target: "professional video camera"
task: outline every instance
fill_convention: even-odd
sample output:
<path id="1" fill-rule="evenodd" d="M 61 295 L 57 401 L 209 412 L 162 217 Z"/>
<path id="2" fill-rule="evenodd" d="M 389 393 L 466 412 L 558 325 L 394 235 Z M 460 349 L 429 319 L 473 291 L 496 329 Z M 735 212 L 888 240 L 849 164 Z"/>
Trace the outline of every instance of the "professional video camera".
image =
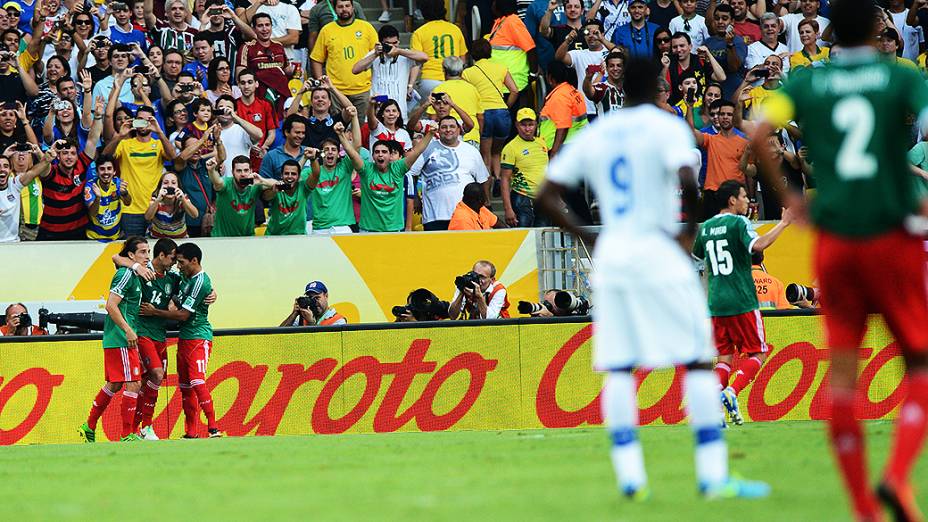
<path id="1" fill-rule="evenodd" d="M 816 301 L 820 296 L 818 289 L 796 283 L 789 283 L 785 289 L 786 300 L 792 305 L 796 305 L 801 302 L 807 301 L 811 303 Z"/>
<path id="2" fill-rule="evenodd" d="M 422 288 L 414 291 L 410 294 L 407 300 L 408 304 L 404 306 L 394 306 L 391 310 L 394 316 L 398 318 L 405 315 L 412 315 L 418 321 L 440 320 L 450 318 L 449 312 L 450 302 L 440 300 L 435 294 L 426 289 Z"/>
<path id="3" fill-rule="evenodd" d="M 475 283 L 479 288 L 481 277 L 481 275 L 473 271 L 470 271 L 462 275 L 456 277 L 454 282 L 459 291 L 463 292 L 465 288 L 472 288 Z"/>
<path id="4" fill-rule="evenodd" d="M 554 300 L 555 306 L 559 309 L 567 311 L 572 315 L 587 315 L 591 307 L 591 303 L 583 296 L 576 296 L 568 291 L 560 291 L 555 294 Z"/>
<path id="5" fill-rule="evenodd" d="M 106 314 L 92 312 L 80 313 L 51 313 L 45 308 L 39 309 L 39 326 L 44 329 L 47 329 L 49 323 L 57 325 L 57 334 L 88 333 L 92 331 L 102 331 L 104 328 L 104 321 Z"/>

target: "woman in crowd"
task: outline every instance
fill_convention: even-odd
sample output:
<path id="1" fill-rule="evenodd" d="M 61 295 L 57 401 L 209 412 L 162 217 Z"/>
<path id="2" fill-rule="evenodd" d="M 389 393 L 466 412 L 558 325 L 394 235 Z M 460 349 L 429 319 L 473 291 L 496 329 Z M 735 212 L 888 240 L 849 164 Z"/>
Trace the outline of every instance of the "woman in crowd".
<path id="1" fill-rule="evenodd" d="M 199 215 L 199 211 L 191 202 L 189 197 L 181 190 L 177 174 L 165 171 L 151 199 L 151 203 L 145 213 L 145 219 L 150 223 L 149 235 L 154 238 L 160 238 L 164 237 L 174 239 L 188 237 L 186 221 L 186 216 L 196 219 Z"/>
<path id="2" fill-rule="evenodd" d="M 210 102 L 214 104 L 220 96 L 225 95 L 232 96 L 235 100 L 239 99 L 242 95 L 241 91 L 239 87 L 231 84 L 231 66 L 229 61 L 223 57 L 217 57 L 212 60 L 208 66 L 207 73 L 207 84 L 208 88 L 205 94 Z"/>
<path id="3" fill-rule="evenodd" d="M 367 120 L 369 129 L 369 148 L 372 149 L 375 142 L 379 140 L 395 140 L 403 146 L 404 152 L 412 149 L 412 140 L 404 125 L 399 105 L 394 99 L 388 99 L 382 103 L 377 101 L 376 97 L 371 99 L 368 110 Z"/>

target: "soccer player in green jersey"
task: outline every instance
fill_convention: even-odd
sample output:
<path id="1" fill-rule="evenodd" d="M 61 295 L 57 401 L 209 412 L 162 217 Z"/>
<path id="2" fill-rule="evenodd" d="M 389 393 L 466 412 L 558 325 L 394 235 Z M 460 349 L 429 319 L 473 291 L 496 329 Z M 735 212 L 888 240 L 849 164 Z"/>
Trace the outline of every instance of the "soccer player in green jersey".
<path id="1" fill-rule="evenodd" d="M 98 419 L 103 414 L 116 392 L 123 388 L 121 407 L 122 426 L 120 440 L 125 441 L 141 440 L 133 431 L 133 427 L 141 374 L 139 358 L 137 328 L 139 308 L 141 300 L 141 286 L 140 279 L 131 268 L 119 267 L 113 277 L 105 307 L 107 314 L 104 325 L 103 340 L 105 371 L 105 383 L 94 400 L 87 421 L 79 428 L 79 432 L 86 442 L 95 442 L 95 431 Z M 121 256 L 129 258 L 133 263 L 144 267 L 149 262 L 149 247 L 144 238 L 133 236 L 126 240 L 120 253 Z"/>
<path id="2" fill-rule="evenodd" d="M 728 201 L 719 214 L 702 223 L 694 243 L 693 256 L 707 261 L 708 285 L 708 306 L 713 325 L 714 339 L 719 356 L 715 368 L 722 390 L 722 401 L 732 422 L 738 425 L 743 424 L 736 397 L 756 376 L 767 357 L 769 352 L 752 275 L 752 254 L 762 252 L 774 242 L 791 222 L 791 212 L 785 209 L 782 221 L 761 237 L 756 233 L 747 217 L 750 202 L 744 185 L 734 180 L 722 182 L 717 192 L 720 201 Z M 735 353 L 742 355 L 734 381 L 728 385 Z"/>
<path id="3" fill-rule="evenodd" d="M 211 280 L 201 267 L 202 251 L 198 246 L 192 243 L 184 243 L 176 248 L 176 261 L 183 280 L 177 295 L 179 306 L 170 308 L 159 314 L 166 318 L 180 321 L 179 338 L 177 350 L 177 359 L 178 385 L 181 391 L 183 408 L 185 416 L 185 438 L 198 438 L 197 427 L 200 409 L 206 415 L 209 438 L 222 436 L 216 424 L 215 412 L 210 393 L 205 384 L 206 373 L 213 340 L 212 327 L 208 320 L 208 299 L 212 291 Z"/>
<path id="4" fill-rule="evenodd" d="M 890 506 L 897 520 L 922 520 L 909 479 L 928 430 L 928 296 L 926 291 L 924 239 L 914 235 L 915 214 L 928 217 L 928 199 L 918 196 L 906 157 L 910 137 L 906 120 L 911 113 L 917 115 L 922 130 L 928 122 L 928 88 L 918 71 L 881 59 L 876 48 L 878 6 L 871 0 L 839 0 L 831 5 L 831 23 L 841 49 L 826 67 L 797 70 L 784 86 L 766 100 L 762 120 L 752 140 L 763 170 L 774 186 L 782 186 L 782 173 L 777 172 L 768 155 L 767 135 L 794 119 L 799 125 L 816 173 L 817 192 L 809 211 L 817 233 L 815 264 L 825 318 L 826 340 L 830 349 L 831 413 L 829 423 L 832 444 L 858 520 L 882 520 L 876 496 Z M 855 413 L 858 353 L 866 329 L 869 312 L 881 314 L 899 346 L 905 359 L 908 394 L 900 408 L 890 458 L 876 493 L 869 487 L 863 434 Z M 789 206 L 803 211 L 806 203 L 799 194 L 783 192 Z"/>

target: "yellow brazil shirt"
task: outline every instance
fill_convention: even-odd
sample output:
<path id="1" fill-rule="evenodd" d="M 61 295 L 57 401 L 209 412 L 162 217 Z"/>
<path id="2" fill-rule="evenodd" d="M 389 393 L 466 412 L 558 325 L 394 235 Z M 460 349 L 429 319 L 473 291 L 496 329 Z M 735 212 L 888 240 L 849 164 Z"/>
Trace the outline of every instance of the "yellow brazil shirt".
<path id="1" fill-rule="evenodd" d="M 444 81 L 444 76 L 442 65 L 443 59 L 450 56 L 464 56 L 467 51 L 466 42 L 460 29 L 455 25 L 443 20 L 435 20 L 424 24 L 411 35 L 411 48 L 427 53 L 428 60 L 422 67 L 422 80 Z"/>
<path id="2" fill-rule="evenodd" d="M 767 103 L 768 98 L 769 98 L 780 89 L 779 84 L 776 88 L 770 89 L 762 85 L 752 88 L 749 92 L 750 98 L 744 102 L 744 106 L 749 112 L 749 119 L 756 119 L 758 115 L 758 110 Z"/>
<path id="3" fill-rule="evenodd" d="M 310 56 L 312 60 L 325 64 L 326 75 L 331 79 L 333 85 L 345 95 L 355 95 L 369 91 L 371 87 L 371 69 L 366 70 L 357 75 L 352 74 L 351 70 L 354 64 L 373 49 L 378 40 L 378 34 L 371 24 L 363 20 L 355 19 L 352 23 L 344 26 L 340 25 L 336 22 L 327 24 L 320 30 L 317 40 Z"/>
<path id="4" fill-rule="evenodd" d="M 810 54 L 804 50 L 801 50 L 795 53 L 790 56 L 790 65 L 791 71 L 801 67 L 820 67 L 830 60 L 830 47 L 818 47 L 818 52 L 814 54 Z"/>
<path id="5" fill-rule="evenodd" d="M 164 169 L 164 150 L 161 141 L 153 138 L 143 143 L 134 137 L 119 142 L 114 155 L 119 165 L 120 178 L 128 185 L 128 192 L 131 197 L 131 204 L 122 209 L 124 213 L 133 214 L 143 214 L 148 208 L 152 194 L 157 186 Z"/>
<path id="6" fill-rule="evenodd" d="M 482 114 L 484 110 L 480 102 L 480 95 L 476 88 L 465 80 L 455 79 L 443 82 L 434 88 L 433 93 L 444 93 L 449 95 L 453 102 L 466 112 L 474 122 L 474 127 L 461 138 L 465 141 L 471 141 L 479 143 L 480 139 L 480 130 L 477 115 Z M 460 118 L 456 111 L 452 110 L 450 115 Z M 434 114 L 434 111 L 429 107 L 429 114 Z"/>
<path id="7" fill-rule="evenodd" d="M 504 64 L 483 59 L 463 71 L 462 78 L 476 87 L 480 95 L 481 104 L 484 110 L 503 109 L 508 108 L 503 97 L 508 91 L 504 83 L 508 70 Z"/>
<path id="8" fill-rule="evenodd" d="M 503 147 L 501 158 L 501 168 L 512 169 L 511 190 L 526 197 L 534 198 L 538 188 L 544 177 L 548 164 L 548 148 L 545 144 L 543 139 L 537 137 L 532 141 L 527 141 L 517 136 Z"/>

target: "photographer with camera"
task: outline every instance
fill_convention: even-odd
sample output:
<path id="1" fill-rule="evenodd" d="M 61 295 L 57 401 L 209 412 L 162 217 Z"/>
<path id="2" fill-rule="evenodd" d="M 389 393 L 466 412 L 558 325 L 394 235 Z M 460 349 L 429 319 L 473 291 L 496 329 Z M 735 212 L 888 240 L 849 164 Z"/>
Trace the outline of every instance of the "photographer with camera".
<path id="1" fill-rule="evenodd" d="M 255 214 L 254 207 L 263 190 L 276 188 L 277 180 L 262 178 L 252 171 L 249 158 L 245 156 L 238 156 L 232 159 L 232 177 L 222 177 L 218 171 L 219 162 L 216 157 L 206 160 L 206 168 L 216 196 L 215 205 L 216 209 L 215 220 L 211 233 L 211 237 L 230 237 L 253 236 L 255 232 Z"/>
<path id="2" fill-rule="evenodd" d="M 480 260 L 475 263 L 471 271 L 455 279 L 456 290 L 452 301 L 449 307 L 449 315 L 451 319 L 490 319 L 509 318 L 509 302 L 505 286 L 495 280 L 496 268 L 494 264 L 486 260 Z"/>
<path id="3" fill-rule="evenodd" d="M 296 298 L 291 313 L 279 326 L 283 327 L 296 326 L 312 326 L 347 325 L 347 319 L 336 312 L 334 308 L 329 306 L 327 288 L 323 282 L 316 280 L 306 285 L 304 295 Z"/>
<path id="4" fill-rule="evenodd" d="M 25 336 L 48 335 L 47 331 L 34 324 L 31 317 L 28 312 L 27 308 L 21 303 L 9 304 L 5 311 L 5 324 L 0 327 L 0 336 Z"/>
<path id="5" fill-rule="evenodd" d="M 588 300 L 582 296 L 577 296 L 568 291 L 556 289 L 551 289 L 544 292 L 542 301 L 537 303 L 525 301 L 519 301 L 518 306 L 518 311 L 520 314 L 529 315 L 533 317 L 553 317 L 576 316 L 584 316 L 589 315 L 592 306 Z"/>
<path id="6" fill-rule="evenodd" d="M 395 317 L 395 322 L 404 322 L 435 321 L 449 318 L 449 310 L 450 304 L 446 301 L 442 301 L 432 292 L 424 288 L 420 288 L 411 292 L 407 297 L 407 304 L 404 306 L 394 306 L 391 311 Z"/>
<path id="7" fill-rule="evenodd" d="M 396 101 L 400 110 L 401 118 L 405 119 L 408 115 L 407 102 L 413 98 L 414 87 L 422 64 L 428 60 L 428 56 L 420 50 L 406 49 L 401 48 L 398 29 L 388 24 L 381 27 L 378 33 L 379 43 L 375 44 L 374 49 L 352 66 L 352 74 L 358 74 L 370 68 L 372 72 L 372 95 L 385 96 L 389 99 Z"/>

